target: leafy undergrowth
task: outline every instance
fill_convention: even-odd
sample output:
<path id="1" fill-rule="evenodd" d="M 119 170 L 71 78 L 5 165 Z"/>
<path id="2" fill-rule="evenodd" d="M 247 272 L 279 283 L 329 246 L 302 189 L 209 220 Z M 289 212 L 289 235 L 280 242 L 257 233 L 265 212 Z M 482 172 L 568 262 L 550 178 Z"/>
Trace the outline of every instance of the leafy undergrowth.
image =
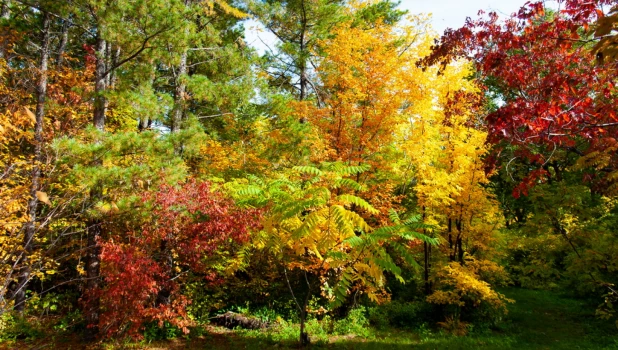
<path id="1" fill-rule="evenodd" d="M 552 292 L 510 288 L 502 291 L 508 297 L 518 301 L 511 305 L 508 319 L 497 329 L 482 329 L 473 327 L 468 336 L 456 337 L 426 326 L 421 326 L 414 330 L 399 330 L 395 329 L 377 330 L 369 327 L 361 328 L 346 328 L 349 322 L 334 323 L 313 321 L 308 322 L 308 330 L 312 337 L 313 349 L 408 349 L 412 347 L 416 349 L 588 349 L 618 349 L 618 330 L 610 323 L 594 318 L 594 308 L 584 302 Z M 65 336 L 57 335 L 34 341 L 16 341 L 0 345 L 0 348 L 17 349 L 37 348 L 74 349 L 217 349 L 238 349 L 297 348 L 298 325 L 282 322 L 276 327 L 266 330 L 247 331 L 241 330 L 231 331 L 224 328 L 207 326 L 203 335 L 164 341 L 132 343 L 109 343 L 86 346 L 80 342 L 78 336 Z"/>

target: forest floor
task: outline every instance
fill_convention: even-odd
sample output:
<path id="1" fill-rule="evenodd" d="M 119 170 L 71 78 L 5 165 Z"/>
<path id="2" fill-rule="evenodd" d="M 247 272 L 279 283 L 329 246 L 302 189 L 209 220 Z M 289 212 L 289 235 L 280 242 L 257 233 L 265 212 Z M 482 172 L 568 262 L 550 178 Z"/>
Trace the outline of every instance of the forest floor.
<path id="1" fill-rule="evenodd" d="M 410 330 L 372 330 L 368 337 L 349 336 L 332 336 L 322 340 L 310 348 L 321 349 L 501 349 L 618 349 L 618 329 L 610 322 L 597 319 L 594 315 L 594 307 L 579 300 L 551 292 L 513 288 L 501 291 L 508 297 L 517 301 L 509 306 L 509 318 L 497 329 L 484 331 L 473 331 L 466 336 L 454 336 L 430 329 Z M 291 334 L 286 338 L 274 333 L 278 330 L 260 331 L 232 331 L 217 327 L 208 327 L 204 335 L 188 339 L 180 338 L 172 340 L 147 343 L 100 344 L 86 347 L 75 337 L 52 336 L 27 343 L 0 344 L 0 348 L 13 349 L 146 349 L 150 350 L 177 349 L 250 349 L 297 348 L 295 339 Z"/>

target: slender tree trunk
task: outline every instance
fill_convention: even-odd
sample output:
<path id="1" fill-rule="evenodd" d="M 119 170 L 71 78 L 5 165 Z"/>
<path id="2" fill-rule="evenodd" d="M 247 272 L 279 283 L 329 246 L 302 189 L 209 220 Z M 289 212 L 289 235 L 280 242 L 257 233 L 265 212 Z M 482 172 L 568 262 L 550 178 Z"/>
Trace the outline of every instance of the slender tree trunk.
<path id="1" fill-rule="evenodd" d="M 453 243 L 452 228 L 452 218 L 449 217 L 448 222 L 448 232 L 449 252 L 449 259 L 450 261 L 454 261 L 455 260 L 455 256 L 453 252 L 454 242 Z"/>
<path id="2" fill-rule="evenodd" d="M 306 284 L 307 288 L 307 292 L 304 299 L 303 306 L 301 311 L 300 320 L 301 324 L 300 325 L 300 335 L 299 339 L 301 346 L 305 346 L 310 344 L 309 336 L 305 330 L 305 326 L 307 313 L 307 309 L 309 301 L 311 294 L 311 285 L 308 280 L 307 272 L 303 270 Z"/>
<path id="3" fill-rule="evenodd" d="M 11 0 L 3 0 L 2 2 L 1 0 L 0 19 L 2 19 L 6 20 L 10 19 L 10 12 L 11 14 L 10 8 L 11 4 Z"/>
<path id="4" fill-rule="evenodd" d="M 430 276 L 430 270 L 431 266 L 430 265 L 431 247 L 428 242 L 424 242 L 424 276 L 425 292 L 428 296 L 431 292 L 431 286 L 429 278 Z M 425 220 L 425 207 L 422 207 L 422 217 L 423 223 Z M 424 228 L 423 232 L 426 236 L 426 231 Z"/>
<path id="5" fill-rule="evenodd" d="M 69 32 L 69 21 L 67 20 L 63 20 L 62 31 L 60 41 L 56 58 L 56 66 L 61 66 L 64 60 L 64 54 L 66 50 L 68 44 Z"/>
<path id="6" fill-rule="evenodd" d="M 23 312 L 25 307 L 26 294 L 25 294 L 28 283 L 30 279 L 31 271 L 29 264 L 29 258 L 33 249 L 36 230 L 37 214 L 38 202 L 37 193 L 40 189 L 40 181 L 41 171 L 40 167 L 43 161 L 42 156 L 43 132 L 44 119 L 47 88 L 47 76 L 50 47 L 50 15 L 44 12 L 43 19 L 40 60 L 39 63 L 39 77 L 36 89 L 37 101 L 35 115 L 36 120 L 34 134 L 35 139 L 34 150 L 34 162 L 31 175 L 32 181 L 30 192 L 30 197 L 27 210 L 29 219 L 25 226 L 24 230 L 23 253 L 16 291 L 14 297 L 16 311 Z"/>
<path id="7" fill-rule="evenodd" d="M 462 244 L 463 236 L 463 219 L 461 218 L 456 221 L 456 225 L 458 232 L 457 239 L 455 243 L 456 253 L 457 251 L 457 257 L 458 261 L 462 264 L 464 263 L 463 256 L 464 258 L 463 242 Z"/>
<path id="8" fill-rule="evenodd" d="M 307 61 L 305 53 L 306 49 L 306 43 L 307 19 L 305 5 L 305 1 L 303 0 L 301 1 L 302 8 L 301 17 L 302 25 L 299 42 L 300 46 L 299 59 L 298 65 L 300 78 L 300 89 L 299 100 L 302 101 L 306 99 L 307 95 L 308 80 L 307 75 Z M 305 123 L 306 119 L 303 117 L 298 121 L 301 123 Z"/>
<path id="9" fill-rule="evenodd" d="M 87 279 L 85 292 L 86 302 L 84 316 L 88 327 L 86 331 L 86 339 L 93 340 L 97 336 L 99 329 L 98 329 L 100 306 L 100 299 L 97 293 L 99 288 L 100 268 L 100 249 L 98 240 L 102 232 L 102 222 L 97 219 L 92 219 L 87 222 L 87 236 L 88 252 L 86 258 L 86 275 Z M 104 94 L 107 86 L 106 69 L 107 44 L 105 40 L 99 37 L 96 46 L 97 48 L 96 53 L 97 57 L 95 75 L 95 94 L 93 118 L 93 125 L 101 131 L 104 131 L 106 107 L 107 103 Z M 101 197 L 102 193 L 100 186 L 96 185 L 91 189 L 90 195 L 92 202 Z"/>
<path id="10" fill-rule="evenodd" d="M 458 238 L 457 236 L 457 258 L 462 265 L 464 263 L 463 259 L 464 255 L 463 244 L 463 240 L 460 235 Z"/>
<path id="11" fill-rule="evenodd" d="M 106 61 L 107 47 L 105 39 L 99 38 L 98 37 L 96 45 L 96 54 L 95 85 L 94 110 L 93 117 L 93 125 L 101 131 L 104 131 L 105 124 L 106 104 L 106 99 L 104 95 L 106 88 Z"/>
<path id="12" fill-rule="evenodd" d="M 121 51 L 120 47 L 116 47 L 116 48 L 111 54 L 111 59 L 110 57 L 111 65 L 112 67 L 116 67 L 120 58 Z M 108 88 L 112 88 L 116 85 L 117 79 L 116 68 L 112 68 L 109 74 L 109 81 Z M 111 44 L 110 47 L 111 49 Z"/>
<path id="13" fill-rule="evenodd" d="M 178 132 L 181 128 L 182 121 L 185 110 L 186 84 L 184 81 L 187 70 L 187 59 L 188 55 L 186 49 L 181 55 L 180 61 L 176 77 L 175 87 L 174 104 L 172 117 L 172 121 L 171 132 Z"/>
<path id="14" fill-rule="evenodd" d="M 138 127 L 138 131 L 143 131 L 149 128 L 151 119 L 146 115 L 141 115 L 139 120 Z M 148 84 L 151 89 L 154 85 L 156 74 L 154 67 L 151 73 Z"/>

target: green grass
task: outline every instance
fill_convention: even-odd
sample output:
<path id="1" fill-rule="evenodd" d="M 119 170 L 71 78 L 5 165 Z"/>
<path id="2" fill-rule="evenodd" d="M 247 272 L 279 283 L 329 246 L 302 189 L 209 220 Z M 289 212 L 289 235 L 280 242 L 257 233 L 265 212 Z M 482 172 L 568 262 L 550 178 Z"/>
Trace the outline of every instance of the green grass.
<path id="1" fill-rule="evenodd" d="M 460 337 L 452 336 L 439 331 L 426 328 L 414 331 L 390 330 L 380 331 L 372 330 L 369 336 L 363 337 L 340 336 L 328 338 L 314 326 L 313 333 L 319 341 L 311 348 L 344 349 L 508 349 L 588 349 L 592 350 L 609 349 L 618 349 L 618 330 L 612 322 L 597 319 L 594 315 L 594 306 L 577 299 L 570 298 L 553 292 L 511 288 L 501 291 L 509 297 L 517 301 L 509 306 L 509 316 L 497 329 L 478 332 L 473 330 L 468 336 Z M 281 348 L 296 347 L 297 329 L 293 326 L 288 326 L 279 331 L 261 332 L 236 332 L 227 336 L 231 343 L 229 348 L 259 349 L 276 344 Z"/>
<path id="2" fill-rule="evenodd" d="M 488 349 L 562 349 L 566 350 L 583 349 L 597 350 L 608 349 L 618 349 L 618 330 L 613 322 L 600 320 L 594 317 L 594 305 L 553 292 L 511 288 L 500 291 L 517 302 L 509 305 L 509 315 L 497 329 L 472 330 L 469 335 L 461 337 L 452 336 L 426 326 L 412 330 L 399 330 L 395 329 L 377 330 L 371 328 L 355 329 L 362 335 L 331 335 L 333 329 L 350 329 L 347 324 L 331 325 L 329 330 L 328 322 L 318 322 L 314 320 L 308 322 L 307 327 L 313 342 L 312 349 Z M 150 343 L 117 344 L 107 343 L 101 346 L 106 349 L 126 348 L 141 349 L 248 349 L 297 348 L 298 324 L 282 322 L 277 328 L 259 331 L 230 331 L 219 328 L 208 328 L 204 335 L 187 339 L 183 338 Z M 57 340 L 47 344 L 50 348 L 66 348 Z M 28 348 L 34 343 L 22 344 L 12 343 L 17 348 Z M 36 341 L 37 346 L 45 345 L 45 340 Z"/>

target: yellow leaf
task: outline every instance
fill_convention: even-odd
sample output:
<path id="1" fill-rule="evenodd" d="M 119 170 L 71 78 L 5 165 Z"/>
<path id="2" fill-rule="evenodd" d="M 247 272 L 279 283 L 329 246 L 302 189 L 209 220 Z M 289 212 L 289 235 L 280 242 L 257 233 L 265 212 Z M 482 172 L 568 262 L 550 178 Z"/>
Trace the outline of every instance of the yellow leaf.
<path id="1" fill-rule="evenodd" d="M 51 206 L 51 203 L 46 193 L 41 191 L 36 191 L 36 196 L 38 200 L 46 204 Z"/>
<path id="2" fill-rule="evenodd" d="M 31 119 L 32 122 L 36 124 L 36 117 L 34 113 L 27 107 L 24 107 L 25 112 L 27 116 Z"/>

